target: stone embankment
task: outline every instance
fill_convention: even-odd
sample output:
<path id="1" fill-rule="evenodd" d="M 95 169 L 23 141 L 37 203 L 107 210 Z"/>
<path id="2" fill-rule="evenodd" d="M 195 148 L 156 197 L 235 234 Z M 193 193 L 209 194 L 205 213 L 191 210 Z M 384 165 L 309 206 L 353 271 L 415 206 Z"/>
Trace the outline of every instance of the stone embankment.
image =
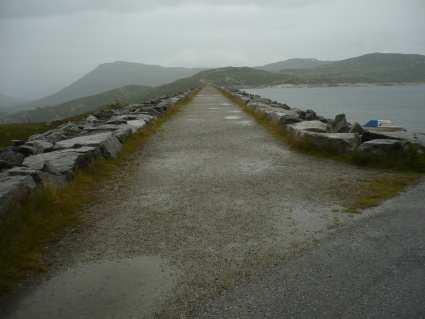
<path id="1" fill-rule="evenodd" d="M 187 99 L 193 92 L 189 91 L 173 97 L 163 97 L 140 104 L 135 104 L 120 108 L 101 110 L 78 122 L 70 122 L 52 130 L 32 136 L 25 140 L 13 141 L 14 145 L 0 151 L 0 218 L 5 215 L 13 204 L 26 198 L 39 186 L 48 184 L 61 185 L 72 179 L 77 170 L 86 166 L 96 159 L 104 159 L 115 158 L 120 151 L 123 143 L 133 134 L 145 127 L 148 123 L 166 111 L 172 106 Z"/>
<path id="2" fill-rule="evenodd" d="M 223 92 L 256 113 L 264 116 L 269 120 L 280 125 L 291 140 L 298 144 L 304 144 L 311 148 L 339 155 L 355 156 L 359 159 L 379 161 L 385 161 L 390 159 L 403 162 L 414 165 L 425 163 L 425 135 L 403 131 L 392 132 L 362 127 L 359 123 L 350 124 L 344 114 L 339 114 L 333 119 L 324 118 L 313 111 L 289 107 L 288 105 L 242 91 L 224 88 L 220 88 Z"/>

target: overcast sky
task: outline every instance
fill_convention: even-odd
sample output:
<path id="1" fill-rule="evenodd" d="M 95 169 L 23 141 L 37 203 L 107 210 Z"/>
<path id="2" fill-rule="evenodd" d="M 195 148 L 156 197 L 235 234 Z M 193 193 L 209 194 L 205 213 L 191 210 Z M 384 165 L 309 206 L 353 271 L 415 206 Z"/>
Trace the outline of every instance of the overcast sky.
<path id="1" fill-rule="evenodd" d="M 294 57 L 311 57 L 330 60 L 346 58 L 372 52 L 396 52 L 425 54 L 425 0 L 227 0 L 39 0 L 0 0 L 0 93 L 23 98 L 34 98 L 53 93 L 86 73 L 101 63 L 119 60 L 171 66 L 200 66 L 204 67 L 258 65 Z"/>

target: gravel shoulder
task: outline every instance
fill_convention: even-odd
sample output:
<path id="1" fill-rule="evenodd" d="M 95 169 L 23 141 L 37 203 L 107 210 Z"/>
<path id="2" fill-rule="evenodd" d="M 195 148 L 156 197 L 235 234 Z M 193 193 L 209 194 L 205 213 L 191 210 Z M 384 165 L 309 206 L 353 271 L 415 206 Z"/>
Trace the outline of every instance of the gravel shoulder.
<path id="1" fill-rule="evenodd" d="M 195 306 L 239 285 L 252 280 L 266 269 L 283 263 L 343 226 L 369 217 L 373 212 L 362 215 L 345 214 L 341 212 L 345 202 L 365 182 L 383 173 L 375 170 L 366 170 L 329 160 L 311 157 L 291 151 L 212 87 L 207 87 L 161 128 L 111 181 L 99 186 L 94 203 L 84 212 L 85 222 L 81 228 L 67 235 L 51 252 L 52 271 L 36 283 L 29 283 L 22 288 L 7 309 L 10 318 L 173 318 L 192 313 Z"/>

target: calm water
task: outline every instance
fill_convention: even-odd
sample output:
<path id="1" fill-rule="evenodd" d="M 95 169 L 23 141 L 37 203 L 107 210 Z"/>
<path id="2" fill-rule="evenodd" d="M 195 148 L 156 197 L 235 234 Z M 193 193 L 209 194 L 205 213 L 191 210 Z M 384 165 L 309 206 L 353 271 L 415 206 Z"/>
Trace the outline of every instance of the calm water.
<path id="1" fill-rule="evenodd" d="M 332 118 L 339 113 L 345 113 L 349 121 L 364 124 L 370 119 L 387 119 L 391 120 L 396 124 L 408 129 L 425 131 L 425 85 L 409 85 L 407 86 L 333 87 L 297 88 L 285 88 L 277 87 L 247 90 L 248 92 L 256 94 L 278 101 L 286 103 L 291 106 L 297 106 L 303 109 L 309 108 L 326 117 Z"/>

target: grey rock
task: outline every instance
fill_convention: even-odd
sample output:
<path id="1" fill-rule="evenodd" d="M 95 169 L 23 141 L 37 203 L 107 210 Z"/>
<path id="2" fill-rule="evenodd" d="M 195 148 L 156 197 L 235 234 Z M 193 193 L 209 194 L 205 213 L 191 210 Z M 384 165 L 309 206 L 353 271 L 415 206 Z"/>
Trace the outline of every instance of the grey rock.
<path id="1" fill-rule="evenodd" d="M 351 128 L 349 132 L 352 133 L 356 133 L 360 135 L 363 135 L 365 131 L 361 125 L 357 122 L 355 122 Z"/>
<path id="2" fill-rule="evenodd" d="M 307 110 L 304 115 L 304 119 L 307 121 L 311 121 L 319 119 L 318 118 L 317 114 L 312 110 Z"/>
<path id="3" fill-rule="evenodd" d="M 118 139 L 110 132 L 106 132 L 104 133 L 100 133 L 89 135 L 82 136 L 74 138 L 61 141 L 56 143 L 56 147 L 60 149 L 64 149 L 77 148 L 87 146 L 92 146 L 97 148 L 101 150 L 102 155 L 106 158 L 112 158 L 116 157 L 122 146 Z"/>
<path id="4" fill-rule="evenodd" d="M 362 143 L 358 149 L 359 152 L 363 154 L 368 155 L 383 157 L 387 156 L 391 154 L 401 154 L 404 149 L 404 144 L 407 143 L 400 140 L 392 139 L 375 139 Z"/>
<path id="5" fill-rule="evenodd" d="M 93 115 L 89 115 L 86 119 L 86 122 L 89 123 L 94 124 L 99 122 L 100 121 L 97 117 Z"/>
<path id="6" fill-rule="evenodd" d="M 326 124 L 322 122 L 317 120 L 312 120 L 314 121 L 304 121 L 293 124 L 287 126 L 288 131 L 292 132 L 292 133 L 296 134 L 300 131 L 306 131 L 322 133 L 326 133 L 327 131 L 327 126 Z"/>
<path id="7" fill-rule="evenodd" d="M 24 145 L 17 147 L 17 151 L 22 154 L 22 155 L 26 157 L 27 156 L 33 155 L 38 153 L 37 149 L 34 147 L 27 144 L 24 144 Z"/>
<path id="8" fill-rule="evenodd" d="M 132 127 L 128 125 L 121 125 L 120 128 L 113 133 L 121 143 L 123 143 L 132 135 L 133 131 Z"/>
<path id="9" fill-rule="evenodd" d="M 52 150 L 54 145 L 51 143 L 47 141 L 43 140 L 32 140 L 25 144 L 29 146 L 35 150 L 35 154 L 42 153 Z"/>
<path id="10" fill-rule="evenodd" d="M 302 121 L 302 120 L 299 115 L 299 113 L 295 110 L 289 110 L 285 111 L 282 111 L 276 112 L 279 117 L 279 123 L 283 126 L 284 126 Z"/>
<path id="11" fill-rule="evenodd" d="M 76 169 L 86 166 L 95 159 L 101 156 L 100 152 L 94 147 L 83 147 L 76 149 L 68 149 L 62 150 L 30 156 L 25 159 L 23 165 L 29 169 L 47 172 L 54 175 L 63 175 L 68 179 L 72 177 Z"/>
<path id="12" fill-rule="evenodd" d="M 5 174 L 0 176 L 0 217 L 4 217 L 8 211 L 14 204 L 27 198 L 36 186 L 35 182 L 31 176 L 10 176 Z"/>
<path id="13" fill-rule="evenodd" d="M 331 125 L 332 132 L 340 133 L 344 133 L 349 132 L 350 128 L 350 126 L 346 119 L 346 118 L 345 114 L 337 114 Z"/>
<path id="14" fill-rule="evenodd" d="M 11 176 L 31 176 L 35 182 L 39 184 L 59 186 L 64 185 L 66 181 L 66 176 L 57 173 L 53 174 L 47 171 L 37 170 L 25 167 L 15 167 L 8 170 L 6 173 Z"/>
<path id="15" fill-rule="evenodd" d="M 125 122 L 131 127 L 131 128 L 133 132 L 134 133 L 146 126 L 146 121 L 142 119 L 138 119 L 140 120 L 133 120 Z"/>
<path id="16" fill-rule="evenodd" d="M 16 147 L 7 147 L 7 148 L 1 151 L 0 152 L 0 160 L 1 160 L 6 163 L 10 166 L 15 166 L 19 165 L 23 162 L 24 158 L 24 156 L 22 153 L 18 152 Z"/>
<path id="17" fill-rule="evenodd" d="M 319 150 L 323 150 L 338 154 L 350 153 L 357 149 L 360 143 L 360 138 L 357 134 L 351 133 L 321 133 L 306 131 L 302 131 L 302 133 L 295 135 L 295 138 L 302 142 L 308 143 Z"/>
<path id="18" fill-rule="evenodd" d="M 13 167 L 14 166 L 9 163 L 9 162 L 2 160 L 0 160 L 0 171 Z"/>

